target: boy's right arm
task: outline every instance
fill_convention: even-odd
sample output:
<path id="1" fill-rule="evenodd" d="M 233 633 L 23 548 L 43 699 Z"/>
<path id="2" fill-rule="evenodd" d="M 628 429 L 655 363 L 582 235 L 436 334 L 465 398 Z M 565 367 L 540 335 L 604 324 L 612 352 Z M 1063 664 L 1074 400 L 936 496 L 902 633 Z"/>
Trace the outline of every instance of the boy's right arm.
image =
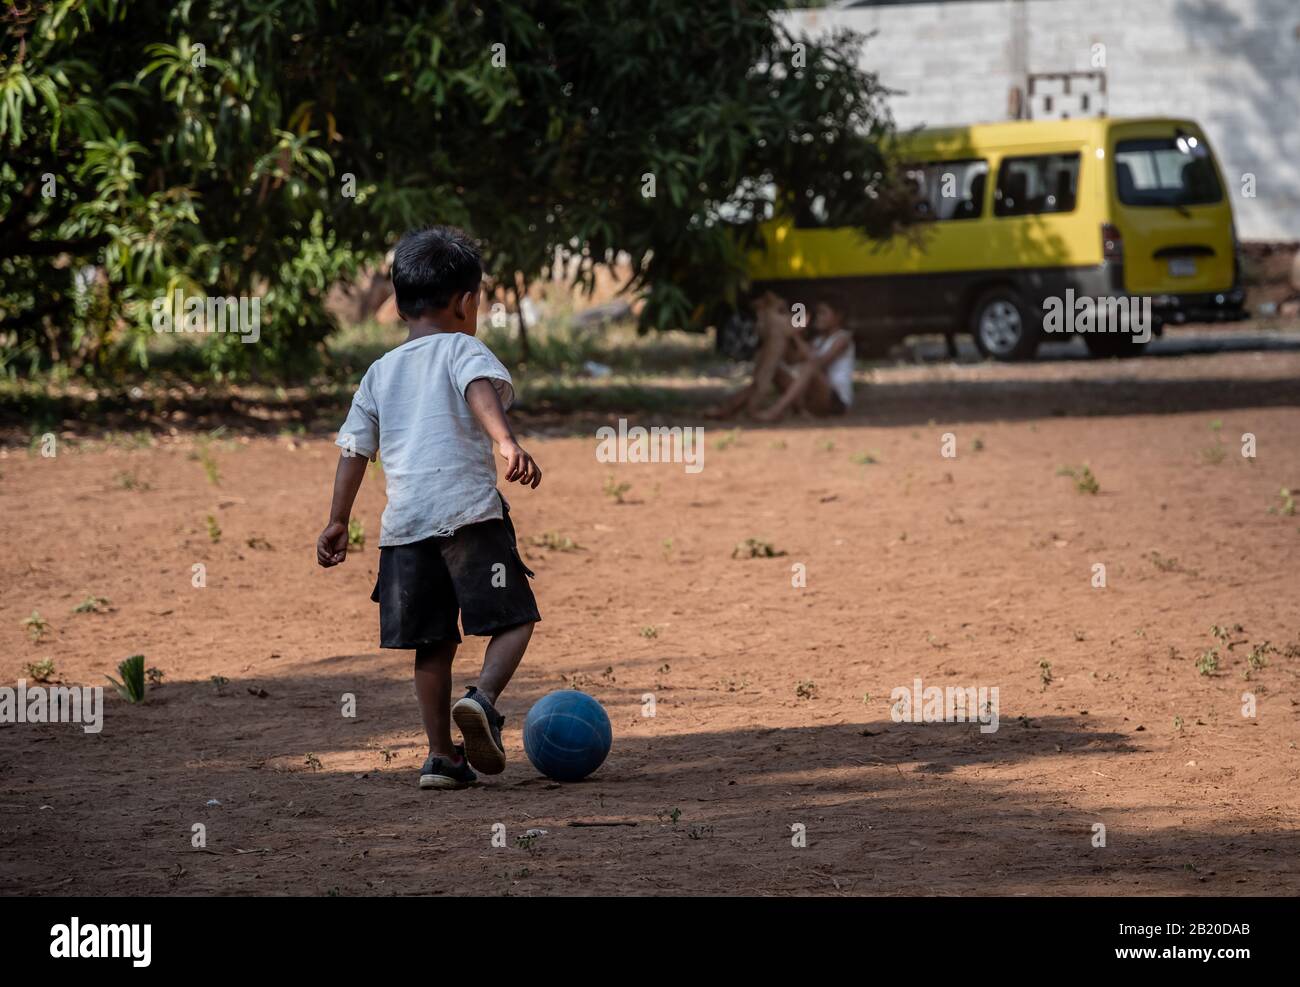
<path id="1" fill-rule="evenodd" d="M 336 473 L 329 521 L 319 537 L 317 544 L 317 561 L 323 567 L 331 567 L 345 561 L 348 544 L 348 525 L 353 504 L 364 477 L 368 461 L 367 457 L 345 451 L 340 457 Z"/>
<path id="2" fill-rule="evenodd" d="M 491 439 L 497 443 L 500 455 L 507 461 L 505 482 L 515 482 L 535 488 L 541 483 L 542 472 L 530 455 L 518 445 L 496 390 L 488 378 L 477 378 L 468 384 L 465 390 L 466 401 L 475 418 Z"/>

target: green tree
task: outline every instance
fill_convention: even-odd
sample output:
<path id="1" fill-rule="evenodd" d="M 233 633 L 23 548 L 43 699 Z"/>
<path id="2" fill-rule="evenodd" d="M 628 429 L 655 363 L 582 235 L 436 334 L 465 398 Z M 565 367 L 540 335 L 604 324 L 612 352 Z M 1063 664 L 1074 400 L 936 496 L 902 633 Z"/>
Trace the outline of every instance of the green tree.
<path id="1" fill-rule="evenodd" d="M 772 3 L 695 4 L 669 0 L 508 0 L 498 3 L 349 0 L 63 0 L 31 5 L 9 0 L 0 57 L 0 305 L 11 366 L 66 365 L 103 372 L 146 359 L 153 301 L 172 293 L 262 296 L 263 329 L 260 344 L 247 347 L 235 336 L 205 336 L 201 344 L 216 375 L 262 368 L 284 373 L 310 367 L 332 325 L 323 303 L 328 287 L 382 256 L 402 230 L 436 221 L 461 224 L 483 239 L 492 275 L 510 285 L 548 274 L 559 250 L 582 259 L 577 279 L 591 284 L 594 266 L 624 250 L 633 260 L 633 290 L 644 294 L 643 326 L 701 328 L 715 323 L 740 299 L 745 252 L 759 244 L 758 222 L 775 194 L 785 210 L 824 198 L 835 222 L 887 237 L 908 220 L 907 195 L 883 151 L 892 131 L 882 86 L 857 66 L 863 38 L 844 33 L 813 42 L 791 38 L 771 17 Z"/>

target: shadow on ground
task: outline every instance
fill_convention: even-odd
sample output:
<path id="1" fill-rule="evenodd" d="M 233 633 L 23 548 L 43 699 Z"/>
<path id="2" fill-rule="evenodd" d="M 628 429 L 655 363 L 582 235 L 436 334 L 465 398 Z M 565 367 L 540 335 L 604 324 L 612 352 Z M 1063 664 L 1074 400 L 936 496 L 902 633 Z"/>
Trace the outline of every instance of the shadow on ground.
<path id="1" fill-rule="evenodd" d="M 6 728 L 0 736 L 1 893 L 10 894 L 657 894 L 944 894 L 1143 893 L 1282 894 L 1300 888 L 1296 833 L 1258 826 L 1202 828 L 1179 821 L 1187 807 L 1081 808 L 1043 783 L 1030 785 L 998 770 L 1068 753 L 1084 771 L 1091 756 L 1142 756 L 1145 749 L 1124 734 L 1093 727 L 1082 716 L 1054 716 L 1024 723 L 1004 709 L 1000 731 L 986 736 L 966 725 L 910 725 L 885 721 L 711 730 L 680 705 L 658 734 L 633 731 L 640 691 L 612 685 L 599 690 L 614 716 L 615 750 L 599 772 L 584 783 L 560 786 L 536 774 L 517 752 L 508 772 L 464 793 L 421 792 L 413 784 L 421 753 L 409 684 L 388 674 L 390 657 L 327 657 L 310 676 L 231 681 L 219 696 L 209 682 L 170 682 L 140 708 L 111 700 L 102 734 L 88 737 L 73 725 Z M 507 702 L 514 718 L 555 683 L 521 672 Z M 357 697 L 356 719 L 339 715 L 343 692 Z M 344 677 L 328 671 L 343 658 L 355 661 L 358 672 Z M 205 826 L 206 847 L 192 846 L 195 824 Z M 1106 826 L 1106 847 L 1094 846 L 1097 823 Z M 498 824 L 506 845 L 491 843 Z"/>

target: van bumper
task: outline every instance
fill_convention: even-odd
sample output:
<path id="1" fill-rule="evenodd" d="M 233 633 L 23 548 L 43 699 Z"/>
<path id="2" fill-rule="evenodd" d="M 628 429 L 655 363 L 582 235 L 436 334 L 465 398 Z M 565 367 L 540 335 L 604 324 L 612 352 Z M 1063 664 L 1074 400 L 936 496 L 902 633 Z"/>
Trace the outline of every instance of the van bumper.
<path id="1" fill-rule="evenodd" d="M 1245 306 L 1245 293 L 1243 288 L 1234 288 L 1227 291 L 1214 293 L 1155 295 L 1152 299 L 1153 313 L 1164 322 L 1178 324 L 1189 322 L 1220 322 L 1241 321 L 1250 318 Z"/>
<path id="2" fill-rule="evenodd" d="M 1152 313 L 1160 324 L 1177 324 L 1193 322 L 1218 322 L 1241 321 L 1250 318 L 1245 306 L 1245 290 L 1237 284 L 1230 289 L 1220 292 L 1194 293 L 1163 293 L 1152 295 Z M 1096 267 L 1079 271 L 1075 290 L 1089 293 L 1096 297 L 1139 297 L 1125 290 L 1124 265 L 1113 261 L 1106 261 Z"/>

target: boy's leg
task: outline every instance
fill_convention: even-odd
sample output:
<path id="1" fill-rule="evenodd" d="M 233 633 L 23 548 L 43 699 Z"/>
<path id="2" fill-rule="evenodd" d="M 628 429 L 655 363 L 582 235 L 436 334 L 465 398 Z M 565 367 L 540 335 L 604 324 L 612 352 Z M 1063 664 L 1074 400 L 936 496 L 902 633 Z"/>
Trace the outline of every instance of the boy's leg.
<path id="1" fill-rule="evenodd" d="M 486 695 L 490 702 L 494 703 L 509 682 L 523 657 L 535 626 L 532 621 L 499 632 L 493 635 L 486 649 L 482 669 L 477 686 L 478 690 Z"/>
<path id="2" fill-rule="evenodd" d="M 454 763 L 460 758 L 452 743 L 450 727 L 451 722 L 450 709 L 452 680 L 451 667 L 457 648 L 457 642 L 444 642 L 417 649 L 415 659 L 415 689 L 423 724 L 428 738 L 430 755 L 441 756 Z"/>
<path id="3" fill-rule="evenodd" d="M 766 328 L 761 347 L 756 355 L 752 381 L 745 405 L 745 410 L 751 414 L 756 412 L 761 402 L 766 398 L 785 357 L 789 339 L 780 327 L 769 324 Z M 769 315 L 765 318 L 769 320 L 774 317 Z"/>
<path id="4" fill-rule="evenodd" d="M 811 360 L 804 364 L 800 365 L 793 381 L 782 396 L 771 408 L 754 416 L 760 421 L 773 422 L 779 418 L 797 402 L 802 401 L 809 410 L 818 415 L 828 414 L 832 404 L 830 399 L 832 394 L 826 374 L 819 361 Z"/>
<path id="5" fill-rule="evenodd" d="M 507 504 L 502 504 L 502 517 L 463 527 L 443 546 L 443 553 L 454 582 L 465 635 L 490 636 L 478 682 L 452 708 L 452 719 L 462 735 L 466 757 L 473 768 L 485 774 L 500 774 L 506 767 L 506 752 L 500 735 L 504 719 L 494 704 L 518 667 L 531 637 L 534 623 L 541 619 L 527 578 L 531 575 L 518 552 L 516 539 Z"/>
<path id="6" fill-rule="evenodd" d="M 499 774 L 506 767 L 506 755 L 501 735 L 504 718 L 496 708 L 495 703 L 522 659 L 533 630 L 534 620 L 494 633 L 485 652 L 483 668 L 478 685 L 471 687 L 452 709 L 452 715 L 463 736 L 466 756 L 472 766 L 486 774 Z"/>

